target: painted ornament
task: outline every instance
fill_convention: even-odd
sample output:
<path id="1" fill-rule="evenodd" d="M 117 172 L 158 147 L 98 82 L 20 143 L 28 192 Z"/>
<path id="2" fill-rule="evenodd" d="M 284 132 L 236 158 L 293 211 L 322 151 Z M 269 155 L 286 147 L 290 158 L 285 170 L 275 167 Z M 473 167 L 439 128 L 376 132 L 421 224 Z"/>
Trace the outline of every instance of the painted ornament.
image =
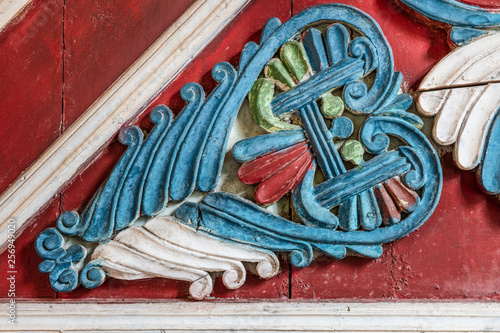
<path id="1" fill-rule="evenodd" d="M 402 74 L 394 71 L 392 51 L 379 26 L 370 16 L 353 7 L 337 4 L 310 7 L 283 23 L 272 17 L 264 27 L 260 44 L 250 42 L 243 49 L 237 70 L 227 62 L 218 63 L 212 70 L 212 77 L 220 83 L 207 97 L 199 84 L 189 83 L 182 88 L 181 96 L 188 104 L 175 119 L 167 106 L 157 106 L 149 116 L 156 125 L 146 138 L 138 127 L 123 128 L 118 139 L 128 148 L 108 178 L 82 212 L 63 212 L 57 220 L 56 227 L 45 230 L 37 237 L 36 248 L 43 261 L 38 268 L 47 274 L 54 290 L 67 293 L 81 285 L 88 288 L 99 287 L 107 277 L 130 280 L 157 277 L 189 281 L 191 297 L 202 300 L 212 292 L 213 283 L 212 274 L 222 274 L 222 281 L 227 288 L 236 289 L 245 282 L 247 267 L 263 278 L 273 277 L 280 271 L 275 252 L 290 252 L 290 263 L 297 267 L 309 266 L 316 251 L 339 260 L 351 254 L 377 259 L 383 252 L 382 245 L 407 235 L 422 225 L 431 215 L 439 200 L 442 182 L 440 161 L 433 147 L 420 130 L 423 124 L 419 117 L 406 111 L 413 102 L 410 96 L 400 92 Z M 227 192 L 213 192 L 219 184 L 230 132 L 241 104 L 247 96 L 254 122 L 269 133 L 240 140 L 232 147 L 232 157 L 241 164 L 237 173 L 242 183 L 255 187 L 255 202 Z M 265 208 L 289 194 L 299 221 L 291 221 Z M 164 209 L 172 204 L 179 205 L 173 216 L 165 216 Z M 202 201 L 190 201 L 196 193 L 206 193 Z"/>

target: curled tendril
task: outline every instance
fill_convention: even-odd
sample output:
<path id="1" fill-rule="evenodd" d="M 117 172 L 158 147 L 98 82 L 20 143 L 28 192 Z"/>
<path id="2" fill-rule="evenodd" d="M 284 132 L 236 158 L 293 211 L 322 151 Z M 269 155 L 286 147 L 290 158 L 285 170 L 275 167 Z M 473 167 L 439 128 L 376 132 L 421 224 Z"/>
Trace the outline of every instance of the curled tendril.
<path id="1" fill-rule="evenodd" d="M 200 84 L 192 82 L 185 84 L 181 89 L 180 94 L 182 99 L 189 103 L 195 102 L 201 95 L 202 99 L 204 96 L 204 92 L 203 88 Z"/>
<path id="2" fill-rule="evenodd" d="M 95 260 L 88 263 L 82 271 L 80 277 L 80 283 L 85 287 L 89 289 L 95 288 L 99 286 L 104 282 L 106 278 L 106 274 L 102 269 L 99 260 Z"/>
<path id="3" fill-rule="evenodd" d="M 364 74 L 367 74 L 376 68 L 377 64 L 377 52 L 371 41 L 365 37 L 358 37 L 351 42 L 349 46 L 349 51 L 351 55 L 355 58 L 359 58 L 364 60 Z"/>
<path id="4" fill-rule="evenodd" d="M 279 270 L 279 262 L 275 255 L 273 254 L 268 256 L 270 257 L 265 259 L 264 259 L 258 262 L 257 267 L 256 265 L 256 270 L 259 276 L 260 277 L 265 279 L 270 278 L 278 274 Z"/>
<path id="5" fill-rule="evenodd" d="M 246 277 L 246 273 L 245 269 L 241 266 L 240 268 L 236 266 L 229 270 L 226 270 L 223 274 L 223 275 L 222 279 L 225 286 L 229 289 L 237 289 L 242 286 L 245 281 Z"/>
<path id="6" fill-rule="evenodd" d="M 390 139 L 388 135 L 384 133 L 378 132 L 376 128 L 372 124 L 369 118 L 363 125 L 361 129 L 360 136 L 362 142 L 365 146 L 368 152 L 375 154 L 379 154 L 387 150 L 390 143 Z"/>
<path id="7" fill-rule="evenodd" d="M 81 222 L 79 214 L 75 212 L 71 211 L 66 211 L 59 216 L 57 220 L 56 225 L 57 229 L 63 234 L 73 236 L 71 235 L 76 235 L 83 231 L 81 228 Z"/>
<path id="8" fill-rule="evenodd" d="M 231 76 L 235 76 L 236 72 L 232 65 L 226 62 L 220 62 L 213 67 L 212 71 L 212 75 L 213 79 L 219 82 L 221 82 L 227 78 Z"/>
<path id="9" fill-rule="evenodd" d="M 63 255 L 64 255 L 65 251 L 62 247 L 64 243 L 64 238 L 58 230 L 54 228 L 50 228 L 45 230 L 37 237 L 35 245 L 36 250 L 40 257 L 44 259 L 48 259 L 55 260 Z"/>
<path id="10" fill-rule="evenodd" d="M 197 300 L 201 300 L 205 298 L 212 292 L 213 288 L 213 282 L 209 274 L 207 274 L 192 282 L 189 288 L 189 292 L 192 297 Z"/>
<path id="11" fill-rule="evenodd" d="M 403 180 L 406 185 L 415 190 L 416 190 L 422 187 L 425 183 L 425 178 L 415 170 L 409 170 L 404 176 Z"/>
<path id="12" fill-rule="evenodd" d="M 78 272 L 70 266 L 70 262 L 65 265 L 57 265 L 52 271 L 49 276 L 51 283 L 53 289 L 58 292 L 68 292 L 74 290 L 78 285 Z"/>
<path id="13" fill-rule="evenodd" d="M 121 143 L 128 146 L 138 144 L 141 140 L 142 142 L 143 134 L 139 127 L 135 126 L 128 126 L 126 127 L 120 131 L 118 138 L 120 142 Z"/>
<path id="14" fill-rule="evenodd" d="M 343 97 L 345 101 L 346 105 L 350 111 L 355 112 L 359 112 L 352 106 L 355 105 L 357 100 L 361 100 L 363 98 L 367 95 L 368 91 L 366 84 L 360 81 L 354 81 L 345 85 L 343 93 Z"/>
<path id="15" fill-rule="evenodd" d="M 158 105 L 151 111 L 150 116 L 151 121 L 155 124 L 158 124 L 164 122 L 173 118 L 172 113 L 170 109 L 164 105 Z"/>
<path id="16" fill-rule="evenodd" d="M 404 175 L 403 180 L 406 185 L 415 190 L 417 190 L 424 186 L 427 180 L 426 170 L 420 154 L 414 149 L 410 147 L 399 147 L 400 152 L 409 160 L 412 165 L 413 169 L 409 171 Z"/>
<path id="17" fill-rule="evenodd" d="M 290 257 L 290 261 L 292 265 L 299 268 L 308 266 L 311 263 L 313 254 L 312 255 L 312 250 L 308 249 L 296 249 L 291 252 Z"/>

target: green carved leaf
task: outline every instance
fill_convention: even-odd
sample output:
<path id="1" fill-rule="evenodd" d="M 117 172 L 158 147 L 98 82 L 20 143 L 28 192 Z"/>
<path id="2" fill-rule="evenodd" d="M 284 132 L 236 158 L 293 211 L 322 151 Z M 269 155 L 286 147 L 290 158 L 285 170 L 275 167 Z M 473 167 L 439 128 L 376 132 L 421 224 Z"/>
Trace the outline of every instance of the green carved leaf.
<path id="1" fill-rule="evenodd" d="M 285 130 L 291 130 L 299 128 L 298 126 L 283 122 L 280 118 L 273 115 L 270 104 L 274 96 L 274 91 L 275 85 L 270 79 L 257 79 L 249 93 L 249 98 L 250 110 L 254 119 L 261 127 L 270 132 Z"/>
<path id="2" fill-rule="evenodd" d="M 349 140 L 343 145 L 341 150 L 341 154 L 344 160 L 348 161 L 352 161 L 355 165 L 360 165 L 363 161 L 364 150 L 363 146 L 359 141 L 355 140 Z"/>
<path id="3" fill-rule="evenodd" d="M 271 80 L 283 91 L 289 90 L 295 86 L 295 84 L 292 78 L 283 64 L 280 59 L 271 59 L 265 68 L 265 76 Z"/>
<path id="4" fill-rule="evenodd" d="M 341 97 L 335 96 L 330 93 L 326 93 L 321 97 L 322 101 L 321 110 L 325 117 L 330 118 L 334 118 L 338 117 L 343 113 L 344 109 L 344 103 Z"/>
<path id="5" fill-rule="evenodd" d="M 311 71 L 310 67 L 305 50 L 302 44 L 296 41 L 288 41 L 282 46 L 280 56 L 285 66 L 298 82 L 308 79 L 311 75 Z"/>

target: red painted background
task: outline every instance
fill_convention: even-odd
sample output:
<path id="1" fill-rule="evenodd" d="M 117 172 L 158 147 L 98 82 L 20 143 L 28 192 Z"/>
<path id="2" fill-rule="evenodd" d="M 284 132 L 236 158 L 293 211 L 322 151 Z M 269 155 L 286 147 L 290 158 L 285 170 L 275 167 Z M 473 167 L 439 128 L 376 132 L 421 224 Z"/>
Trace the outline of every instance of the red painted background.
<path id="1" fill-rule="evenodd" d="M 0 191 L 4 190 L 151 44 L 193 1 L 130 0 L 110 1 L 84 0 L 37 0 L 0 35 Z M 250 274 L 244 287 L 230 292 L 217 279 L 213 298 L 241 298 L 398 299 L 421 298 L 444 299 L 500 299 L 500 220 L 500 200 L 482 195 L 477 186 L 474 173 L 460 171 L 454 166 L 450 153 L 443 157 L 444 185 L 441 200 L 434 214 L 423 227 L 409 236 L 385 246 L 385 254 L 378 261 L 352 257 L 339 262 L 328 258 L 317 258 L 309 267 L 301 269 L 290 268 L 283 257 L 280 275 L 266 282 Z M 50 289 L 47 275 L 39 273 L 37 267 L 41 260 L 35 253 L 33 242 L 42 229 L 53 226 L 59 213 L 66 210 L 82 209 L 100 184 L 104 181 L 124 150 L 115 140 L 45 209 L 34 220 L 17 241 L 18 297 L 31 298 L 109 299 L 146 298 L 186 298 L 188 283 L 159 279 L 127 282 L 111 279 L 95 290 L 78 289 L 68 294 L 57 294 Z M 180 88 L 187 82 L 200 82 L 209 92 L 215 85 L 209 71 L 217 62 L 228 61 L 235 65 L 244 44 L 251 40 L 258 42 L 262 27 L 269 17 L 276 16 L 283 21 L 306 7 L 325 2 L 313 0 L 255 0 L 197 57 L 171 85 L 164 90 L 136 121 L 142 128 L 151 129 L 147 116 L 153 105 L 166 104 L 177 114 L 184 105 L 179 95 Z M 396 68 L 405 76 L 404 89 L 411 93 L 430 69 L 449 52 L 447 32 L 436 25 L 430 27 L 416 20 L 390 0 L 346 0 L 339 1 L 362 9 L 377 20 L 393 48 Z M 7 281 L 0 279 L 0 297 L 6 297 Z M 494 2 L 484 0 L 467 0 L 489 8 Z M 0 269 L 7 272 L 5 252 L 0 258 Z"/>

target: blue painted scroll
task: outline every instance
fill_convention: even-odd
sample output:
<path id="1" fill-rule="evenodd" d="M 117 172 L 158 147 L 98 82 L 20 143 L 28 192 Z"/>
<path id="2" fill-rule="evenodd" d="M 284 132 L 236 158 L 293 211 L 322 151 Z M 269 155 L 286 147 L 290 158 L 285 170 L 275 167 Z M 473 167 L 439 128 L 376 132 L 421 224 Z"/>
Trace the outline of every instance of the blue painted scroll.
<path id="1" fill-rule="evenodd" d="M 113 238 L 116 233 L 131 226 L 141 216 L 154 217 L 171 201 L 183 201 L 195 191 L 212 192 L 218 184 L 230 130 L 241 104 L 266 65 L 281 46 L 300 32 L 313 74 L 288 91 L 274 97 L 270 105 L 274 114 L 297 112 L 303 126 L 299 129 L 279 132 L 247 139 L 236 144 L 233 150 L 234 159 L 244 163 L 307 140 L 315 156 L 314 168 L 309 171 L 293 191 L 293 201 L 305 225 L 297 224 L 270 213 L 252 202 L 224 193 L 211 193 L 199 204 L 184 202 L 174 215 L 184 223 L 228 241 L 241 243 L 276 251 L 290 252 L 292 265 L 303 267 L 311 263 L 314 249 L 339 259 L 353 253 L 377 259 L 382 253 L 381 245 L 407 235 L 425 222 L 432 212 L 439 198 L 442 178 L 438 156 L 419 129 L 422 125 L 420 118 L 406 112 L 412 101 L 408 94 L 398 94 L 403 76 L 394 71 L 392 51 L 377 23 L 366 14 L 350 6 L 333 4 L 313 7 L 298 14 L 283 24 L 275 17 L 269 20 L 263 30 L 260 46 L 251 41 L 243 48 L 237 72 L 229 63 L 219 63 L 212 69 L 212 76 L 220 84 L 206 97 L 201 85 L 190 83 L 181 88 L 181 96 L 188 104 L 175 120 L 166 106 L 155 107 L 150 116 L 155 126 L 145 139 L 140 128 L 131 126 L 121 130 L 120 141 L 129 146 L 107 180 L 95 194 L 82 213 L 65 212 L 57 219 L 56 228 L 48 229 L 38 236 L 36 247 L 39 254 L 45 261 L 39 266 L 41 271 L 49 273 L 53 289 L 67 292 L 81 284 L 89 288 L 97 287 L 105 278 L 97 260 L 83 265 L 91 248 L 72 244 L 84 241 L 99 244 Z M 355 125 L 348 117 L 339 117 L 327 122 L 321 113 L 316 99 L 335 88 L 342 89 L 342 99 L 350 113 L 364 116 L 366 120 L 358 134 L 370 157 L 349 170 L 339 153 L 335 140 L 345 140 L 353 133 Z M 382 223 L 384 202 L 376 198 L 377 185 L 385 189 L 412 191 L 419 201 L 396 223 Z M 321 170 L 327 180 L 321 184 L 313 184 L 315 169 Z M 390 137 L 396 137 L 405 142 L 397 148 L 389 150 Z M 333 23 L 323 31 L 310 26 L 328 21 Z M 351 40 L 348 28 L 353 28 L 362 36 Z M 373 81 L 369 89 L 363 80 L 371 74 Z M 337 215 L 333 212 L 337 206 L 347 213 Z M 344 221 L 359 216 L 356 224 Z"/>
<path id="2" fill-rule="evenodd" d="M 453 42 L 458 45 L 463 45 L 472 39 L 487 32 L 479 29 L 490 28 L 495 28 L 500 26 L 500 13 L 489 11 L 481 7 L 465 4 L 456 0 L 428 0 L 424 1 L 418 0 L 400 0 L 403 4 L 433 20 L 449 24 L 453 26 L 450 36 Z"/>

